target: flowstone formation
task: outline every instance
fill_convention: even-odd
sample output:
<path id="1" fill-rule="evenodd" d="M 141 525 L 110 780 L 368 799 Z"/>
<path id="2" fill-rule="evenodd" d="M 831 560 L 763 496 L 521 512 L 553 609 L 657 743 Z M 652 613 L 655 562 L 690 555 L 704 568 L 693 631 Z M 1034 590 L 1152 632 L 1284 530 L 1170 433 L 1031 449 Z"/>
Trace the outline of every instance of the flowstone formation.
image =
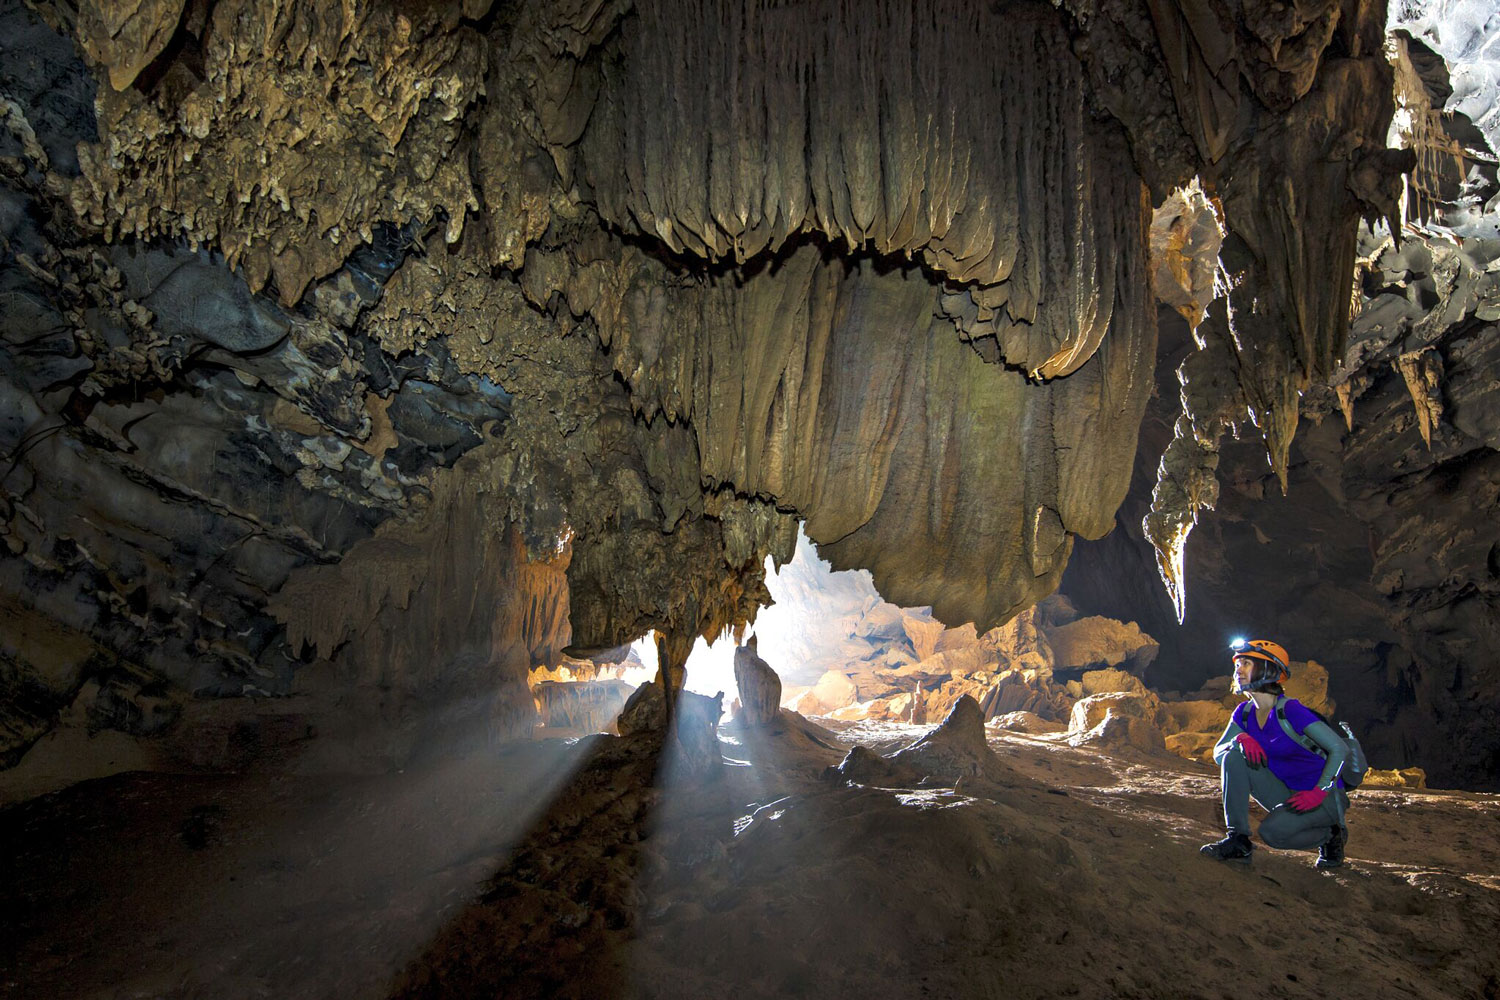
<path id="1" fill-rule="evenodd" d="M 748 622 L 766 600 L 763 564 L 791 557 L 798 518 L 837 566 L 867 566 L 888 598 L 988 631 L 1055 588 L 1076 538 L 1104 534 L 1127 488 L 1137 428 L 1151 388 L 1156 336 L 1148 232 L 1152 205 L 1197 175 L 1222 214 L 1236 328 L 1234 380 L 1280 451 L 1285 401 L 1340 348 L 1355 218 L 1394 201 L 1393 162 L 1381 145 L 1390 110 L 1379 5 L 1321 3 L 1250 15 L 1231 5 L 978 4 L 673 2 L 282 5 L 84 2 L 4 6 L 5 539 L 4 606 L 34 636 L 70 637 L 6 649 L 5 754 L 14 761 L 80 696 L 95 726 L 171 728 L 187 695 L 310 696 L 309 718 L 354 707 L 404 734 L 385 748 L 398 756 L 462 718 L 498 737 L 530 728 L 529 671 L 659 632 L 664 682 L 677 685 L 692 640 Z"/>
<path id="2" fill-rule="evenodd" d="M 1063 591 L 1085 611 L 1139 621 L 1164 647 L 1148 678 L 1159 690 L 1192 690 L 1223 669 L 1225 640 L 1262 632 L 1329 666 L 1331 691 L 1379 767 L 1424 766 L 1437 786 L 1495 787 L 1500 728 L 1494 712 L 1496 629 L 1494 494 L 1495 423 L 1494 340 L 1500 313 L 1495 222 L 1495 159 L 1473 121 L 1443 104 L 1456 94 L 1447 71 L 1418 37 L 1393 37 L 1401 109 L 1393 132 L 1418 155 L 1405 195 L 1406 222 L 1394 239 L 1387 227 L 1360 230 L 1350 336 L 1329 383 L 1309 389 L 1300 400 L 1301 425 L 1290 455 L 1286 496 L 1252 436 L 1222 443 L 1211 488 L 1217 514 L 1200 525 L 1183 567 L 1197 594 L 1184 628 L 1176 624 L 1178 610 L 1157 591 L 1150 539 L 1142 531 L 1155 470 L 1140 461 L 1115 533 L 1088 547 L 1064 580 Z M 1167 446 L 1177 413 L 1153 401 L 1142 427 L 1143 455 Z M 1162 322 L 1163 367 L 1202 353 L 1176 320 Z M 1464 37 L 1456 23 L 1443 36 L 1451 45 Z M 1177 387 L 1163 376 L 1160 397 Z"/>
<path id="3" fill-rule="evenodd" d="M 1178 365 L 1182 411 L 1162 457 L 1145 534 L 1157 551 L 1159 572 L 1182 622 L 1186 609 L 1183 551 L 1200 511 L 1214 507 L 1219 443 L 1226 433 L 1250 433 L 1264 442 L 1270 467 L 1284 492 L 1301 391 L 1328 380 L 1343 354 L 1350 312 L 1358 220 L 1399 219 L 1396 189 L 1388 178 L 1415 163 L 1411 150 L 1385 148 L 1393 109 L 1380 5 L 1359 5 L 1354 9 L 1323 6 L 1268 9 L 1238 27 L 1258 42 L 1236 55 L 1223 20 L 1164 15 L 1178 46 L 1167 46 L 1175 95 L 1212 111 L 1196 120 L 1205 128 L 1193 136 L 1209 163 L 1200 172 L 1224 232 L 1218 251 L 1217 295 L 1192 330 L 1197 348 Z M 1344 58 L 1324 57 L 1329 42 L 1336 42 Z"/>

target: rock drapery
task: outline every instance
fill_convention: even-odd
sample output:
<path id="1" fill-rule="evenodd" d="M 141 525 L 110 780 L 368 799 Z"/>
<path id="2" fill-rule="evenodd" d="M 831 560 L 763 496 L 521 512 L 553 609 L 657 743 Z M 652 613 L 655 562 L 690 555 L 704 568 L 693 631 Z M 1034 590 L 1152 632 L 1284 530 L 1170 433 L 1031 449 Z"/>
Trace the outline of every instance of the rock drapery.
<path id="1" fill-rule="evenodd" d="M 49 91 L 6 77 L 7 308 L 10 380 L 7 593 L 107 650 L 84 668 L 16 663 L 13 689 L 39 694 L 16 724 L 33 736 L 106 660 L 178 692 L 287 694 L 310 669 L 422 699 L 509 677 L 495 731 L 525 730 L 524 672 L 569 642 L 576 653 L 611 649 L 657 628 L 677 670 L 693 640 L 748 621 L 764 601 L 763 561 L 790 557 L 798 517 L 837 566 L 867 566 L 888 598 L 986 628 L 1011 618 L 1057 586 L 1074 540 L 1103 534 L 1125 492 L 1156 346 L 1147 240 L 1149 203 L 1198 175 L 1223 215 L 1225 255 L 1242 295 L 1277 306 L 1240 330 L 1237 383 L 1275 438 L 1285 400 L 1341 336 L 1338 286 L 1356 215 L 1384 204 L 1386 167 L 1369 140 L 1389 116 L 1375 5 L 1299 7 L 1276 17 L 1165 4 L 879 3 L 856 11 L 838 2 L 447 3 L 423 7 L 144 3 L 126 10 L 90 0 L 5 13 L 29 44 L 27 78 L 69 81 Z M 69 503 L 134 492 L 130 512 L 65 521 Z M 474 605 L 423 592 L 418 580 L 468 586 Z M 68 454 L 108 455 L 126 488 Z M 50 573 L 50 599 L 29 594 L 26 573 Z M 454 571 L 490 556 L 496 565 L 461 582 Z M 384 580 L 376 567 L 399 549 L 402 572 Z"/>
<path id="2" fill-rule="evenodd" d="M 1199 511 L 1215 506 L 1218 442 L 1226 432 L 1251 428 L 1265 442 L 1269 463 L 1284 491 L 1301 390 L 1331 377 L 1344 350 L 1351 295 L 1341 276 L 1353 273 L 1359 219 L 1398 218 L 1395 177 L 1415 160 L 1411 151 L 1386 149 L 1385 138 L 1393 114 L 1391 70 L 1384 57 L 1384 11 L 1378 4 L 1325 4 L 1282 9 L 1242 22 L 1188 17 L 1165 3 L 1152 8 L 1178 45 L 1166 47 L 1176 99 L 1212 109 L 1196 121 L 1213 127 L 1193 136 L 1211 163 L 1201 174 L 1213 192 L 1226 234 L 1218 251 L 1221 292 L 1193 333 L 1199 349 L 1178 367 L 1183 411 L 1157 474 L 1157 490 L 1145 528 L 1180 622 L 1186 613 L 1183 551 Z"/>

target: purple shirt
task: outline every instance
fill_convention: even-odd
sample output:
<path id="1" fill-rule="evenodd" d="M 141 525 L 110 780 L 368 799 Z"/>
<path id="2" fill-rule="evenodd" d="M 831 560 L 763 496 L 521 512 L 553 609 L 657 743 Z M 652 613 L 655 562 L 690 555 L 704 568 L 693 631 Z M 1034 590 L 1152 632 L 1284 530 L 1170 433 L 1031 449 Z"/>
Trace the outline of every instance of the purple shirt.
<path id="1" fill-rule="evenodd" d="M 1235 710 L 1235 722 L 1261 745 L 1267 754 L 1269 770 L 1292 791 L 1306 790 L 1316 788 L 1327 761 L 1324 757 L 1308 750 L 1286 733 L 1276 719 L 1274 710 L 1267 713 L 1265 728 L 1259 726 L 1253 703 L 1247 702 Z M 1281 710 L 1294 730 L 1300 735 L 1310 723 L 1321 720 L 1309 709 L 1294 699 L 1287 699 Z"/>

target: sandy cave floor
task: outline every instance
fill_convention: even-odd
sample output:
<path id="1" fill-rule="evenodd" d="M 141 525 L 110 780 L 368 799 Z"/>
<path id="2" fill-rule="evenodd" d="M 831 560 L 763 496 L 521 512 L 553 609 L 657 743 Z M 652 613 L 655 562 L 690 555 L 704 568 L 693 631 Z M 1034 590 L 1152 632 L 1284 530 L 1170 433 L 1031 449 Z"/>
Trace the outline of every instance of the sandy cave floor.
<path id="1" fill-rule="evenodd" d="M 5 997 L 972 997 L 1494 997 L 1500 994 L 1500 797 L 1456 792 L 1362 791 L 1354 798 L 1348 868 L 1317 872 L 1312 855 L 1259 849 L 1249 868 L 1199 859 L 1196 845 L 1219 835 L 1216 773 L 1180 758 L 1077 750 L 1055 739 L 995 733 L 999 779 L 904 791 L 846 786 L 822 775 L 855 740 L 888 752 L 922 733 L 921 727 L 856 726 L 825 748 L 796 733 L 757 737 L 725 727 L 723 776 L 704 781 L 660 763 L 649 741 L 601 737 L 514 744 L 387 774 L 187 776 L 137 773 L 99 779 L 0 811 L 0 853 L 10 869 L 0 889 L 0 994 Z"/>

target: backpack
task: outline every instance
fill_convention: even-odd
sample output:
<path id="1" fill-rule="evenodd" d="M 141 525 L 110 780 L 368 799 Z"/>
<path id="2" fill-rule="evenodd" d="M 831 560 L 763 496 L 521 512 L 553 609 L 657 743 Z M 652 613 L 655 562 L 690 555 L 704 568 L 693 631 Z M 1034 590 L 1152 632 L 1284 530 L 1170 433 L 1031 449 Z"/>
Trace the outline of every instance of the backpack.
<path id="1" fill-rule="evenodd" d="M 1360 744 L 1347 723 L 1340 723 L 1336 728 L 1321 712 L 1308 708 L 1314 715 L 1332 729 L 1337 737 L 1342 729 L 1342 739 L 1348 750 L 1348 758 L 1336 777 L 1342 779 L 1345 788 L 1351 790 L 1359 787 L 1369 769 L 1368 762 Z M 1296 731 L 1283 712 L 1283 706 L 1287 699 L 1283 696 L 1277 699 L 1274 708 L 1274 715 L 1284 732 L 1309 751 L 1326 758 L 1327 754 L 1314 740 Z"/>

